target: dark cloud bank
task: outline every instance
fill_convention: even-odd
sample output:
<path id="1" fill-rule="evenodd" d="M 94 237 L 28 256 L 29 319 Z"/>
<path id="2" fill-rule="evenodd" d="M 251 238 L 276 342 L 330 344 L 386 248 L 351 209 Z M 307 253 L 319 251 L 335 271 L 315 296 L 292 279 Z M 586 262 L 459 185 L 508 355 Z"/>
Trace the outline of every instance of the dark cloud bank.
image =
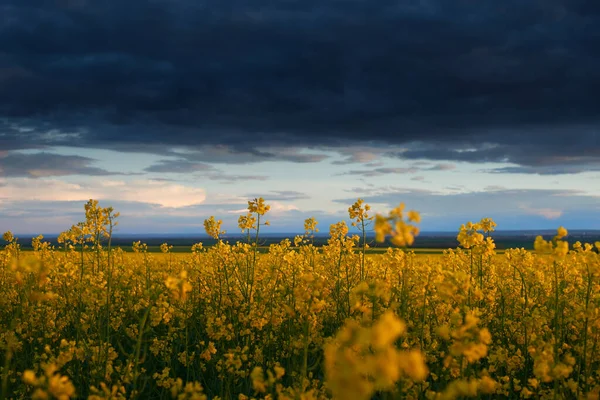
<path id="1" fill-rule="evenodd" d="M 203 168 L 183 162 L 212 162 L 205 148 L 218 148 L 247 162 L 280 159 L 296 162 L 313 162 L 323 159 L 289 150 L 309 147 L 342 149 L 349 144 L 384 149 L 393 144 L 406 147 L 388 156 L 441 161 L 508 162 L 515 166 L 495 171 L 553 174 L 600 170 L 600 2 L 580 0 L 471 1 L 309 0 L 279 2 L 228 0 L 97 1 L 85 0 L 2 0 L 0 8 L 0 151 L 60 145 L 95 147 L 171 155 L 175 146 L 198 149 L 177 165 L 158 164 L 154 170 Z M 84 168 L 85 160 L 72 160 Z"/>
<path id="2" fill-rule="evenodd" d="M 117 175 L 123 174 L 119 172 L 112 172 L 91 166 L 95 160 L 87 157 L 77 156 L 66 156 L 43 152 L 32 154 L 10 154 L 3 156 L 0 153 L 0 177 L 18 177 L 37 178 L 55 176 L 73 175 L 78 174 L 92 176 Z"/>

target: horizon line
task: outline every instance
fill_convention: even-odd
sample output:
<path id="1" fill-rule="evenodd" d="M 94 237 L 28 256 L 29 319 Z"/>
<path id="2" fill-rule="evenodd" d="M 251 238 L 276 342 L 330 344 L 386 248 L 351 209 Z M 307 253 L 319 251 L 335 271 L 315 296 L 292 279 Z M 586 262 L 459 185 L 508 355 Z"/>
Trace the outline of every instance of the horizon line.
<path id="1" fill-rule="evenodd" d="M 173 236 L 188 237 L 197 236 L 210 238 L 210 236 L 204 232 L 200 233 L 186 232 L 132 232 L 127 232 L 119 233 L 115 232 L 111 237 L 136 236 L 146 237 L 155 236 Z M 556 228 L 542 228 L 536 229 L 529 228 L 527 229 L 501 229 L 493 231 L 490 235 L 501 233 L 519 233 L 542 232 L 551 232 L 556 231 Z M 305 231 L 282 231 L 280 232 L 261 232 L 261 236 L 303 235 Z M 434 234 L 448 234 L 459 233 L 458 229 L 454 230 L 426 230 L 420 231 L 418 236 L 422 236 Z M 595 233 L 600 234 L 600 229 L 596 228 L 577 228 L 567 229 L 569 233 Z M 36 236 L 40 235 L 47 236 L 57 236 L 62 232 L 30 233 L 32 232 L 12 232 L 17 236 L 27 236 L 31 235 Z M 222 237 L 245 237 L 245 234 L 241 233 L 227 233 Z M 319 232 L 314 234 L 315 237 L 327 237 L 330 235 L 325 232 Z M 348 232 L 349 235 L 361 233 L 359 232 Z"/>

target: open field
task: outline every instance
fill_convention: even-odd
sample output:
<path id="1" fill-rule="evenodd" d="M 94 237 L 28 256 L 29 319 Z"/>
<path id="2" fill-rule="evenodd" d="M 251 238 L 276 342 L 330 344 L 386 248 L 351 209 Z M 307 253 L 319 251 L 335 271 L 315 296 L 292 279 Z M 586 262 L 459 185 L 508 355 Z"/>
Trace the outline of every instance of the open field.
<path id="1" fill-rule="evenodd" d="M 166 243 L 173 246 L 171 253 L 190 253 L 192 245 L 201 241 L 206 248 L 214 245 L 218 242 L 206 234 L 182 236 L 164 234 L 160 235 L 114 235 L 112 243 L 114 247 L 121 247 L 124 251 L 131 252 L 133 242 L 140 241 L 148 245 L 148 252 L 159 253 L 161 244 Z M 534 231 L 515 231 L 495 232 L 494 237 L 497 253 L 510 248 L 524 248 L 532 251 L 534 242 L 536 236 L 541 235 L 547 239 L 554 236 L 555 231 L 541 230 Z M 459 247 L 459 243 L 456 238 L 456 232 L 427 232 L 419 234 L 418 240 L 409 249 L 418 253 L 422 252 L 431 253 L 442 252 L 447 249 Z M 596 230 L 582 231 L 570 231 L 567 240 L 572 246 L 576 241 L 593 243 L 600 240 L 600 231 Z M 273 234 L 262 237 L 262 232 L 259 247 L 260 252 L 266 252 L 271 244 L 277 244 L 286 239 L 293 241 L 295 236 L 303 233 Z M 384 243 L 378 243 L 370 233 L 366 241 L 371 246 L 366 252 L 371 253 L 378 253 L 385 252 L 390 245 L 389 240 Z M 31 240 L 38 235 L 19 235 L 22 250 L 32 250 Z M 319 247 L 327 244 L 329 237 L 321 235 L 313 238 L 314 246 Z M 224 236 L 223 241 L 233 243 L 246 240 L 240 234 Z M 53 246 L 60 247 L 57 235 L 44 235 L 44 240 L 50 242 Z M 0 238 L 0 247 L 8 244 Z M 349 233 L 358 233 L 351 229 Z"/>
<path id="2" fill-rule="evenodd" d="M 73 231 L 64 237 L 61 250 L 40 239 L 33 242 L 33 250 L 25 252 L 8 232 L 5 236 L 7 244 L 0 252 L 0 332 L 1 398 L 178 399 L 242 399 L 251 398 L 326 399 L 412 398 L 417 399 L 503 398 L 597 399 L 600 389 L 600 258 L 594 245 L 568 246 L 562 227 L 552 241 L 536 240 L 535 251 L 514 249 L 498 254 L 494 248 L 492 222 L 464 226 L 458 237 L 461 248 L 442 253 L 432 249 L 418 249 L 413 253 L 390 247 L 378 255 L 363 251 L 361 237 L 347 237 L 348 228 L 342 223 L 332 226 L 329 241 L 318 249 L 310 243 L 310 228 L 303 240 L 283 242 L 261 249 L 254 242 L 230 244 L 219 241 L 218 221 L 207 222 L 207 232 L 216 238 L 217 245 L 179 252 L 165 246 L 159 254 L 139 242 L 128 253 L 110 244 L 110 213 L 98 208 L 104 230 Z M 408 243 L 411 220 L 380 220 L 375 228 L 402 245 Z M 260 224 L 260 209 L 252 211 L 258 221 L 245 225 L 250 232 Z"/>
<path id="3" fill-rule="evenodd" d="M 442 255 L 448 249 L 430 248 L 409 248 L 405 251 L 411 251 L 418 255 Z M 192 252 L 190 246 L 173 246 L 169 253 L 175 256 L 183 256 L 188 255 Z M 366 254 L 370 256 L 384 254 L 387 252 L 387 248 L 371 248 L 366 250 Z M 160 246 L 148 246 L 148 252 L 157 254 L 162 253 Z M 261 254 L 268 254 L 270 247 L 264 246 L 258 246 L 257 251 Z M 33 252 L 33 248 L 30 247 L 21 249 L 24 252 Z M 126 253 L 133 253 L 133 250 L 125 248 L 120 248 Z M 298 251 L 301 247 L 290 246 L 290 250 Z M 497 250 L 495 254 L 504 254 L 504 250 Z"/>

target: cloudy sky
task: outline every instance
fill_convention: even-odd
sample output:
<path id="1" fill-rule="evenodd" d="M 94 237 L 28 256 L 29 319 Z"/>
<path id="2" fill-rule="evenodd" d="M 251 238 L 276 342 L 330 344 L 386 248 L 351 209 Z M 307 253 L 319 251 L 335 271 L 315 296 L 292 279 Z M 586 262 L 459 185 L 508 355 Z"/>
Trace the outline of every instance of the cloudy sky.
<path id="1" fill-rule="evenodd" d="M 303 218 L 316 216 L 322 229 L 346 216 L 346 208 L 359 196 L 383 212 L 402 201 L 423 214 L 422 230 L 455 230 L 463 222 L 492 216 L 502 229 L 569 228 L 600 228 L 600 2 L 593 0 L 143 0 L 0 0 L 0 229 L 26 233 L 58 233 L 83 218 L 83 203 L 91 197 L 121 212 L 120 233 L 202 232 L 202 220 L 212 214 L 224 220 L 231 232 L 248 199 L 263 195 L 272 206 L 270 232 L 301 231 Z"/>

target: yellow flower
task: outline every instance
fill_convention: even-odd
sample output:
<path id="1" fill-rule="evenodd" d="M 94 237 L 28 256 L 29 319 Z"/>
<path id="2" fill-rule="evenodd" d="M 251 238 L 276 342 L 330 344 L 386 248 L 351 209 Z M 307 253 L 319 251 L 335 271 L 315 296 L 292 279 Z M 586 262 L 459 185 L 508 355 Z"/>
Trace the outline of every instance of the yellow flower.
<path id="1" fill-rule="evenodd" d="M 7 242 L 12 242 L 14 240 L 14 236 L 11 231 L 8 231 L 3 234 L 3 240 Z"/>
<path id="2" fill-rule="evenodd" d="M 569 250 L 569 246 L 568 242 L 564 241 L 558 241 L 554 250 L 554 253 L 558 256 L 565 256 L 568 252 Z"/>
<path id="3" fill-rule="evenodd" d="M 275 365 L 273 368 L 273 369 L 275 373 L 275 378 L 278 380 L 282 378 L 285 374 L 285 369 L 279 365 Z"/>
<path id="4" fill-rule="evenodd" d="M 60 376 L 59 374 L 55 374 L 49 377 L 48 388 L 48 392 L 52 394 L 56 399 L 63 400 L 67 400 L 75 396 L 75 388 L 69 378 L 65 376 Z"/>
<path id="5" fill-rule="evenodd" d="M 238 225 L 240 229 L 244 232 L 248 231 L 252 229 L 256 229 L 256 219 L 250 212 L 245 215 L 241 215 L 238 219 Z"/>
<path id="6" fill-rule="evenodd" d="M 559 227 L 557 230 L 557 234 L 552 241 L 548 241 L 544 240 L 541 236 L 537 236 L 534 242 L 534 248 L 537 252 L 542 254 L 551 253 L 559 257 L 565 256 L 569 250 L 569 246 L 568 242 L 559 240 L 567 235 L 567 230 L 563 227 Z"/>
<path id="7" fill-rule="evenodd" d="M 428 374 L 423 355 L 418 351 L 405 351 L 396 349 L 394 343 L 405 330 L 405 325 L 391 311 L 387 311 L 376 321 L 371 328 L 360 326 L 357 321 L 349 319 L 336 335 L 325 346 L 325 369 L 328 386 L 332 392 L 334 398 L 370 399 L 375 391 L 386 391 L 394 388 L 396 382 L 403 374 L 415 380 L 423 380 Z"/>
<path id="8" fill-rule="evenodd" d="M 383 348 L 394 342 L 400 335 L 404 334 L 406 327 L 404 323 L 390 311 L 386 311 L 373 326 L 371 330 L 371 344 L 378 348 Z"/>
<path id="9" fill-rule="evenodd" d="M 359 198 L 353 205 L 348 208 L 349 218 L 353 220 L 352 226 L 358 226 L 358 224 L 362 224 L 373 219 L 369 214 L 370 206 L 366 203 L 363 207 L 364 200 Z"/>
<path id="10" fill-rule="evenodd" d="M 397 207 L 390 211 L 388 217 L 384 217 L 378 214 L 375 218 L 375 224 L 374 229 L 377 242 L 383 242 L 386 236 L 390 235 L 392 236 L 391 241 L 395 246 L 411 246 L 414 242 L 414 238 L 419 232 L 419 228 L 408 223 L 403 220 L 403 211 L 405 207 L 404 203 L 402 203 Z M 412 210 L 408 212 L 408 218 L 409 222 L 420 222 L 420 216 L 417 211 Z"/>
<path id="11" fill-rule="evenodd" d="M 487 233 L 492 232 L 494 231 L 497 224 L 490 218 L 483 218 L 479 223 L 481 230 Z"/>
<path id="12" fill-rule="evenodd" d="M 171 251 L 173 247 L 172 245 L 168 245 L 167 243 L 164 243 L 160 245 L 161 252 L 166 254 L 167 253 Z"/>
<path id="13" fill-rule="evenodd" d="M 340 221 L 340 222 L 330 225 L 330 237 L 338 239 L 344 237 L 348 234 L 348 227 L 345 221 Z"/>
<path id="14" fill-rule="evenodd" d="M 193 287 L 187 280 L 187 271 L 183 270 L 178 277 L 168 276 L 165 281 L 165 286 L 170 290 L 172 295 L 175 300 L 185 302 L 187 298 L 187 294 L 192 291 Z"/>
<path id="15" fill-rule="evenodd" d="M 413 210 L 410 210 L 408 213 L 408 220 L 411 222 L 421 223 L 421 218 L 419 213 Z"/>
<path id="16" fill-rule="evenodd" d="M 542 236 L 537 236 L 534 242 L 534 248 L 536 252 L 540 253 L 544 253 L 548 252 L 552 250 L 552 243 L 545 240 L 544 240 Z"/>
<path id="17" fill-rule="evenodd" d="M 471 222 L 469 222 L 465 225 L 461 225 L 459 232 L 457 236 L 457 240 L 462 247 L 466 249 L 469 249 L 473 247 L 476 247 L 484 243 L 484 235 L 477 231 L 481 229 L 481 224 L 474 224 Z"/>
<path id="18" fill-rule="evenodd" d="M 30 370 L 25 370 L 23 373 L 22 378 L 23 382 L 29 385 L 36 385 L 37 381 L 37 379 L 34 371 Z"/>
<path id="19" fill-rule="evenodd" d="M 304 227 L 306 235 L 310 235 L 308 234 L 313 233 L 319 232 L 319 229 L 317 228 L 318 222 L 315 218 L 311 217 L 312 218 L 307 218 L 304 222 Z"/>
<path id="20" fill-rule="evenodd" d="M 376 236 L 376 242 L 383 242 L 387 235 L 391 234 L 392 230 L 391 225 L 386 218 L 378 214 L 376 217 L 374 229 Z"/>
<path id="21" fill-rule="evenodd" d="M 423 353 L 419 351 L 414 350 L 404 353 L 400 358 L 400 364 L 401 368 L 405 374 L 411 378 L 416 381 L 422 381 L 426 379 L 429 373 L 425 360 Z"/>
<path id="22" fill-rule="evenodd" d="M 248 209 L 250 213 L 256 213 L 260 215 L 264 215 L 265 214 L 270 210 L 270 206 L 265 204 L 264 198 L 260 198 L 249 201 L 248 202 Z"/>
<path id="23" fill-rule="evenodd" d="M 221 231 L 222 220 L 215 220 L 214 216 L 209 217 L 211 218 L 205 220 L 204 222 L 204 226 L 206 233 L 210 236 L 215 239 L 219 239 L 221 235 L 225 233 L 225 231 Z"/>

